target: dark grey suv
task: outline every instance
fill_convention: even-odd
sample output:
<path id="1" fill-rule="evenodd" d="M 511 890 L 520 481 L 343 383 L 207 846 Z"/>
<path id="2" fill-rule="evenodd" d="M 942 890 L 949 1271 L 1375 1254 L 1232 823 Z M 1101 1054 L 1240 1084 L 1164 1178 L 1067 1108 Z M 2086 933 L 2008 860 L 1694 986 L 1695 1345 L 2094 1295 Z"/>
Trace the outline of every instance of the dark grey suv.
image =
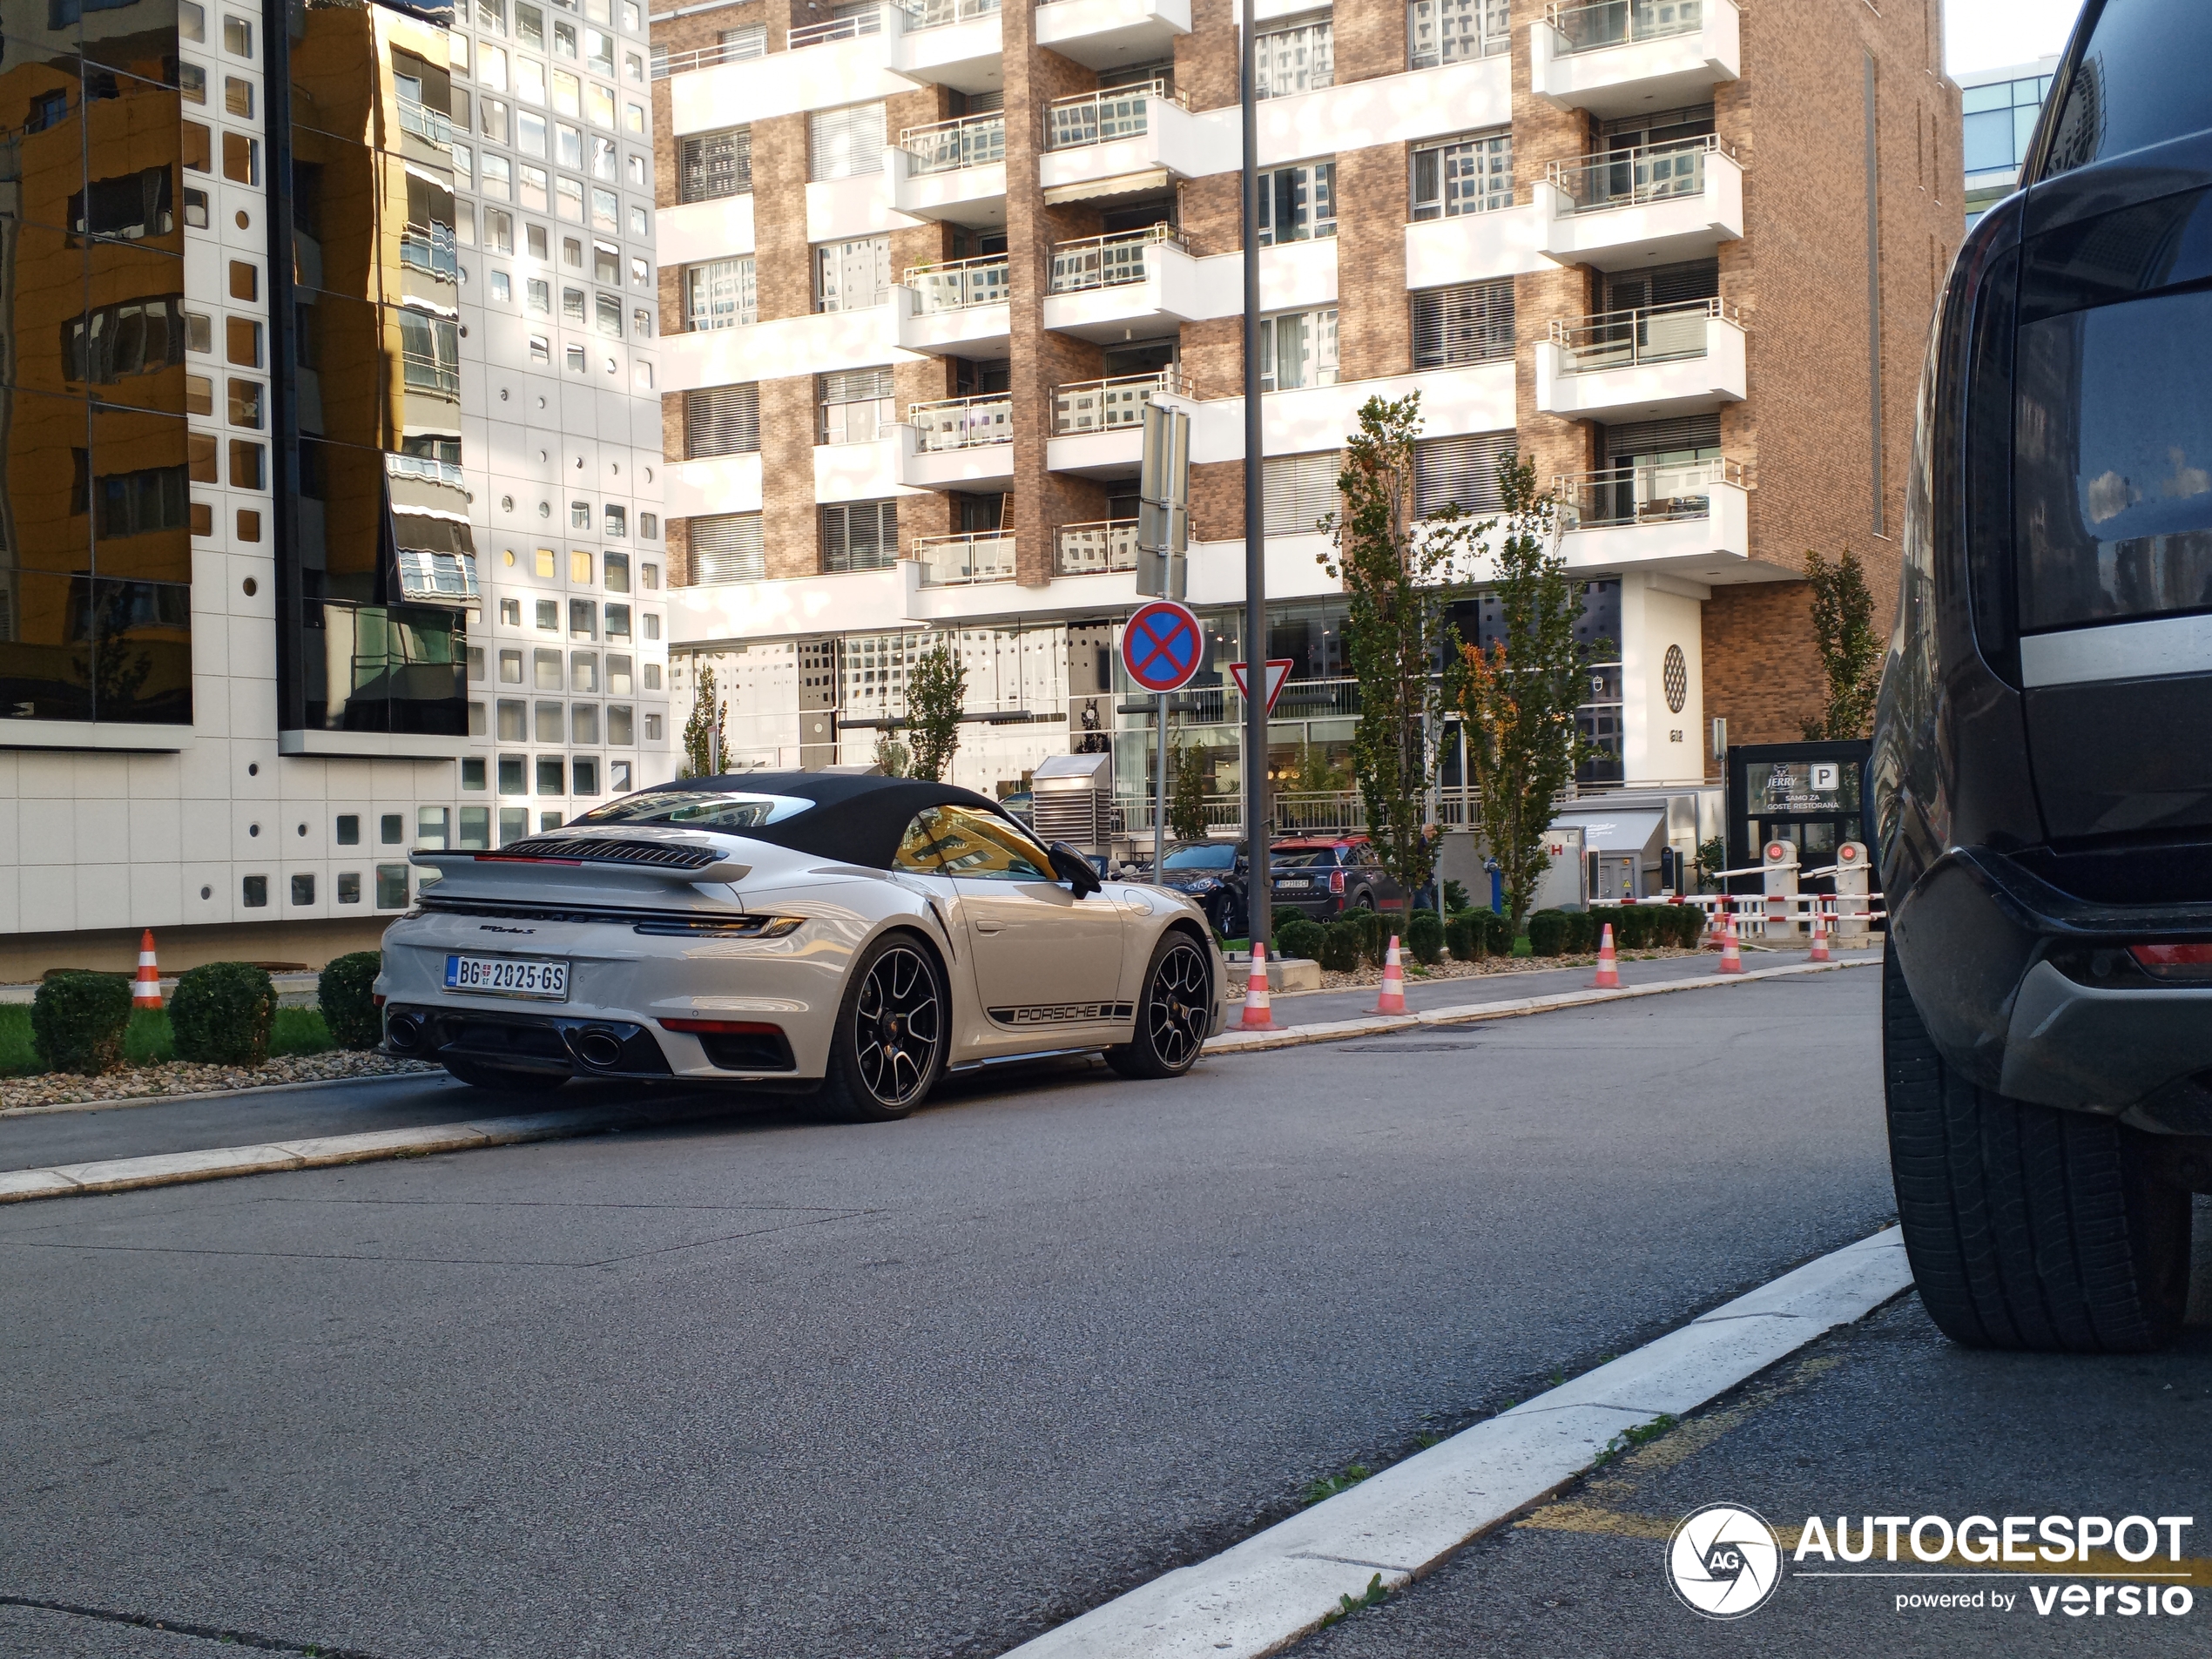
<path id="1" fill-rule="evenodd" d="M 1892 918 L 1885 987 L 1886 1102 L 1899 1215 L 1921 1299 L 1946 1333 L 1972 1345 L 2092 1352 L 2148 1349 L 2175 1336 L 2187 1301 L 2193 1191 L 2212 1191 L 2212 7 L 2199 0 L 2088 0 L 2057 75 L 2016 193 L 1976 224 L 1949 275 L 1922 381 L 1897 627 L 1885 676 L 1871 760 L 1883 884 Z"/>

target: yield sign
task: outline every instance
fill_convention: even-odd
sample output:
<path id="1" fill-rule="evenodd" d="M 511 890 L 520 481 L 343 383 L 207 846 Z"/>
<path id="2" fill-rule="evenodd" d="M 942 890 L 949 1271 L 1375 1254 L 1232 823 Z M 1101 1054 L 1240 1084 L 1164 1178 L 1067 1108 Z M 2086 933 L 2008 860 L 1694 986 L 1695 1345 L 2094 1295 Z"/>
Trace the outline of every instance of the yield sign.
<path id="1" fill-rule="evenodd" d="M 1293 659 L 1268 659 L 1265 664 L 1266 678 L 1266 711 L 1271 713 L 1294 664 Z M 1244 663 L 1231 664 L 1231 671 L 1239 694 L 1249 699 L 1250 693 L 1246 683 L 1247 664 Z"/>
<path id="2" fill-rule="evenodd" d="M 1204 637 L 1198 619 L 1189 608 L 1173 600 L 1157 599 L 1139 607 L 1124 627 L 1121 648 L 1123 661 L 1132 679 L 1145 691 L 1165 694 L 1180 689 L 1194 677 L 1204 659 Z"/>

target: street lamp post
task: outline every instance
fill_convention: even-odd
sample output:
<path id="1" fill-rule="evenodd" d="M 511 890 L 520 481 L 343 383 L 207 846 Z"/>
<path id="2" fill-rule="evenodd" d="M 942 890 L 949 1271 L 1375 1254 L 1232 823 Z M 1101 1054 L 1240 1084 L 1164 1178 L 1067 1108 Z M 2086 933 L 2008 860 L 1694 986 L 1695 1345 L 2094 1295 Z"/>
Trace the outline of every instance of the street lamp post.
<path id="1" fill-rule="evenodd" d="M 1271 867 L 1268 850 L 1266 648 L 1261 381 L 1259 342 L 1260 285 L 1257 235 L 1258 214 L 1257 157 L 1257 51 L 1253 0 L 1242 0 L 1241 66 L 1243 316 L 1245 585 L 1244 658 L 1248 665 L 1245 702 L 1244 819 L 1248 853 L 1248 937 L 1257 943 L 1271 940 Z"/>

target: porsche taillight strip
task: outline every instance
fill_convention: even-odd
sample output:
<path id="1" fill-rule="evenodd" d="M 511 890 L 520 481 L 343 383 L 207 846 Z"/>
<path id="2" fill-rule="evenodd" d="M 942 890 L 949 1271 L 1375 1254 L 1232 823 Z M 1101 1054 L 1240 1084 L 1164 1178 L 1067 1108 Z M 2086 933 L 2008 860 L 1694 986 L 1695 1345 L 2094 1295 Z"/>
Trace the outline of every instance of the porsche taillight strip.
<path id="1" fill-rule="evenodd" d="M 548 862 L 567 864 L 604 862 L 678 869 L 700 869 L 721 860 L 722 853 L 714 847 L 685 844 L 564 837 L 561 838 L 527 838 L 495 851 L 477 852 L 476 861 Z"/>
<path id="2" fill-rule="evenodd" d="M 752 938 L 780 938 L 796 930 L 805 919 L 766 914 L 691 915 L 628 907 L 529 904 L 437 895 L 429 892 L 421 895 L 420 908 L 438 914 L 483 917 L 489 920 L 624 925 L 645 935 Z"/>

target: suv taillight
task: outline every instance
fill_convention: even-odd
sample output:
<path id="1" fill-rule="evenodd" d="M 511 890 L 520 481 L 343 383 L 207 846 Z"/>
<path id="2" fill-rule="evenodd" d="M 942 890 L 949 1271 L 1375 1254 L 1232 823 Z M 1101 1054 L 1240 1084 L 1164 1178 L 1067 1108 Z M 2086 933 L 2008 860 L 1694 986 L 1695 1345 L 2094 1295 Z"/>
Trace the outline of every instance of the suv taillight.
<path id="1" fill-rule="evenodd" d="M 2130 948 L 2130 954 L 2141 967 L 2156 978 L 2175 980 L 2212 980 L 2212 944 L 2194 943 L 2173 945 L 2138 945 Z"/>
<path id="2" fill-rule="evenodd" d="M 1341 868 L 1332 870 L 1330 877 L 1330 887 L 1332 894 L 1342 894 L 1345 889 L 1345 874 Z"/>

